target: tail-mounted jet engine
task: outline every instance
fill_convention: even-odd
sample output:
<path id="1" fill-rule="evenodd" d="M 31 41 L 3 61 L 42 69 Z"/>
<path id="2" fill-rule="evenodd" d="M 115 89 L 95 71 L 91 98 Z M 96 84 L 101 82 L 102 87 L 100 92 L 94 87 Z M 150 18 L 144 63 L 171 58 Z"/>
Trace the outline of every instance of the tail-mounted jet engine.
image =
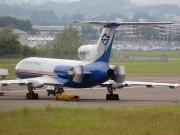
<path id="1" fill-rule="evenodd" d="M 113 69 L 109 69 L 107 72 L 108 76 L 112 78 L 111 79 L 118 83 L 123 83 L 125 79 L 125 67 L 123 66 L 117 66 Z"/>
<path id="2" fill-rule="evenodd" d="M 124 86 L 124 84 L 122 84 L 125 80 L 125 67 L 123 66 L 117 66 L 113 69 L 109 69 L 107 72 L 107 74 L 110 78 L 111 79 L 115 81 L 117 83 L 121 83 L 119 84 L 118 84 L 120 89 L 121 88 L 125 87 Z M 114 92 L 116 88 L 118 88 L 118 87 L 115 88 L 116 87 L 112 87 L 112 84 L 108 84 L 107 87 L 107 91 L 108 89 L 109 94 L 106 95 L 106 99 L 109 100 L 119 100 L 119 95 L 117 94 L 113 94 L 113 90 Z"/>
<path id="3" fill-rule="evenodd" d="M 83 72 L 83 66 L 81 65 L 77 65 L 73 67 L 73 69 L 72 67 L 68 73 L 71 77 L 73 81 L 77 83 L 81 83 L 83 80 L 84 75 Z"/>

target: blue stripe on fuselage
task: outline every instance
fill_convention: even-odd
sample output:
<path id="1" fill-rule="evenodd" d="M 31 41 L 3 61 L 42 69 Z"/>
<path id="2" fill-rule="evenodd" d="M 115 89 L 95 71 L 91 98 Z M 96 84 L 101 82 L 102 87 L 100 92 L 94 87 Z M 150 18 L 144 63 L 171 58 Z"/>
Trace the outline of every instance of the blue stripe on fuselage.
<path id="1" fill-rule="evenodd" d="M 109 78 L 108 74 L 107 76 L 107 71 L 109 68 L 109 64 L 106 62 L 98 61 L 100 62 L 94 62 L 90 64 L 84 65 L 83 66 L 84 73 L 89 72 L 87 73 L 92 73 L 90 74 L 84 75 L 83 82 L 81 83 L 77 83 L 71 80 L 69 75 L 69 79 L 65 78 L 64 79 L 64 83 L 63 85 L 68 87 L 79 88 L 87 88 L 95 86 L 100 84 L 108 80 Z M 62 74 L 58 75 L 58 73 L 57 76 L 61 79 L 60 76 Z M 61 65 L 56 66 L 59 68 L 61 68 Z M 57 68 L 55 66 L 55 68 L 57 72 Z M 63 80 L 61 80 L 57 80 L 61 82 Z M 67 65 L 68 68 L 66 69 L 69 69 L 69 66 Z M 65 81 L 66 79 L 66 83 Z M 64 65 L 63 66 L 64 68 Z"/>
<path id="2" fill-rule="evenodd" d="M 92 73 L 84 76 L 83 81 L 82 83 L 77 83 L 71 80 L 70 76 L 69 79 L 65 78 L 59 78 L 61 77 L 57 75 L 59 74 L 54 74 L 58 76 L 59 77 L 55 77 L 50 74 L 49 75 L 51 77 L 54 79 L 55 79 L 61 83 L 65 86 L 75 88 L 89 88 L 100 84 L 108 80 L 109 80 L 109 76 L 107 74 L 107 70 L 109 69 L 109 65 L 107 62 L 97 61 L 99 62 L 95 62 L 85 65 L 83 65 L 84 73 L 89 72 L 87 73 Z M 17 79 L 18 78 L 24 79 L 29 78 L 40 77 L 44 75 L 48 75 L 49 74 L 45 74 L 41 73 L 23 72 L 16 72 Z M 56 66 L 59 68 L 61 68 L 61 65 Z M 67 65 L 67 69 L 70 69 L 69 68 L 69 65 Z M 63 68 L 65 69 L 64 66 L 63 64 Z M 68 70 L 66 71 L 68 72 L 70 70 Z"/>

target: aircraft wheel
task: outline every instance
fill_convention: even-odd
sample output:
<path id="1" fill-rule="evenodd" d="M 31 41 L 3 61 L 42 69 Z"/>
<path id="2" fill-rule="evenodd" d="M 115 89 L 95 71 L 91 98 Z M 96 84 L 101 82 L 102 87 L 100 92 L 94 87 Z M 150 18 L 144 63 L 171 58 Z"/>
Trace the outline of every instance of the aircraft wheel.
<path id="1" fill-rule="evenodd" d="M 29 93 L 26 94 L 26 99 L 29 99 Z"/>
<path id="2" fill-rule="evenodd" d="M 0 96 L 4 96 L 4 92 L 2 92 L 1 91 Z"/>
<path id="3" fill-rule="evenodd" d="M 36 93 L 34 93 L 33 96 L 34 98 L 32 99 L 39 99 L 39 95 Z"/>
<path id="4" fill-rule="evenodd" d="M 118 94 L 114 94 L 114 100 L 119 100 L 119 95 Z"/>
<path id="5" fill-rule="evenodd" d="M 110 100 L 110 94 L 106 94 L 106 100 Z"/>
<path id="6" fill-rule="evenodd" d="M 119 95 L 117 94 L 107 94 L 106 96 L 106 100 L 119 100 Z"/>
<path id="7" fill-rule="evenodd" d="M 26 95 L 26 99 L 39 99 L 39 95 L 36 93 L 27 93 Z"/>

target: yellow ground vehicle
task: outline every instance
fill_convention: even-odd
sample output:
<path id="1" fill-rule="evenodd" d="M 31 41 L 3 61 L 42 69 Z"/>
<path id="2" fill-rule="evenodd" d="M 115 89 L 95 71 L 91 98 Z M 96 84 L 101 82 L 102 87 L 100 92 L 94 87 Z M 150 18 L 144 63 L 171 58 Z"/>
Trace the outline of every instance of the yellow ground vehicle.
<path id="1" fill-rule="evenodd" d="M 80 96 L 75 95 L 71 94 L 59 94 L 59 93 L 55 95 L 55 98 L 56 100 L 61 99 L 59 100 L 63 99 L 67 100 L 65 101 L 75 100 L 79 101 L 80 100 Z"/>

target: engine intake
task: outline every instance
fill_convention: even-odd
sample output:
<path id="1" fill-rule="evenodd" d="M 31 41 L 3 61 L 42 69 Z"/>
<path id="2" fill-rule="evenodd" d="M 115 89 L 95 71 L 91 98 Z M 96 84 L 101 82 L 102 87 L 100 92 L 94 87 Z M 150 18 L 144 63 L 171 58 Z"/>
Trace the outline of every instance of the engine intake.
<path id="1" fill-rule="evenodd" d="M 84 75 L 83 72 L 83 66 L 81 65 L 77 65 L 72 68 L 71 69 L 68 73 L 71 77 L 73 81 L 77 83 L 81 83 L 83 80 Z"/>
<path id="2" fill-rule="evenodd" d="M 107 74 L 110 78 L 111 76 L 111 79 L 118 83 L 123 83 L 125 79 L 125 67 L 123 66 L 116 66 L 113 71 L 113 69 L 109 69 L 107 72 Z"/>

